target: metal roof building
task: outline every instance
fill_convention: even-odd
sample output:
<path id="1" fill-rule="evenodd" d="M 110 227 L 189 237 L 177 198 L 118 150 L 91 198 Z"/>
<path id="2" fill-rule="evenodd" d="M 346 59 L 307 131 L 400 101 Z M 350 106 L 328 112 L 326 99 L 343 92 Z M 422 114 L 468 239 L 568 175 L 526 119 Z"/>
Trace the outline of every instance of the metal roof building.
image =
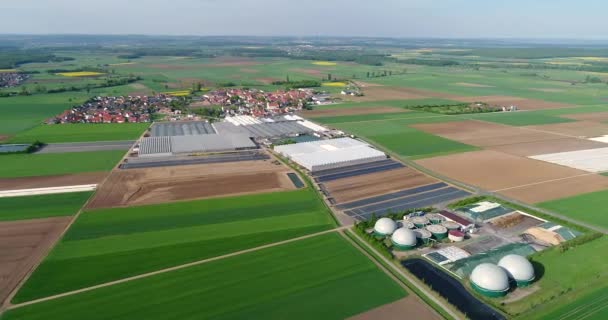
<path id="1" fill-rule="evenodd" d="M 196 135 L 215 134 L 216 132 L 212 125 L 210 123 L 202 121 L 193 121 L 189 122 L 168 122 L 154 123 L 151 128 L 151 136 L 155 137 L 168 136 L 185 136 Z"/>
<path id="2" fill-rule="evenodd" d="M 250 139 L 248 135 L 241 135 L 237 134 L 227 135 L 208 134 L 202 135 L 163 137 L 153 137 L 143 138 L 140 144 L 139 157 L 153 157 L 177 155 L 181 154 L 200 153 L 231 151 L 239 150 L 256 149 L 257 145 Z"/>
<path id="3" fill-rule="evenodd" d="M 340 139 L 323 140 L 286 145 L 275 147 L 275 151 L 289 158 L 296 163 L 312 172 L 341 167 L 384 160 L 386 159 L 386 155 L 382 152 L 375 149 L 363 142 L 350 138 L 338 138 Z"/>

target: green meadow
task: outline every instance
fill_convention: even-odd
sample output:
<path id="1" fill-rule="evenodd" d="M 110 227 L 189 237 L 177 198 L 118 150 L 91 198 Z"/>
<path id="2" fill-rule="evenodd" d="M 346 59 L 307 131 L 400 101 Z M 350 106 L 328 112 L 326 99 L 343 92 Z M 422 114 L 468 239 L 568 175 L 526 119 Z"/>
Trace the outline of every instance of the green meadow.
<path id="1" fill-rule="evenodd" d="M 545 250 L 535 254 L 530 257 L 537 267 L 537 273 L 541 270 L 541 277 L 536 281 L 536 285 L 543 288 L 526 298 L 509 304 L 505 307 L 510 314 L 518 314 L 518 319 L 529 319 L 533 318 L 552 319 L 548 314 L 560 313 L 561 307 L 567 304 L 575 302 L 584 305 L 586 300 L 581 300 L 582 296 L 604 287 L 608 280 L 608 274 L 605 270 L 608 266 L 608 261 L 602 253 L 608 251 L 608 237 L 605 236 L 562 252 L 556 247 Z"/>
<path id="2" fill-rule="evenodd" d="M 571 218 L 606 228 L 608 229 L 608 190 L 593 192 L 541 203 L 537 204 L 537 206 L 558 212 Z"/>
<path id="3" fill-rule="evenodd" d="M 21 302 L 61 293 L 216 256 L 330 229 L 335 225 L 326 207 L 314 192 L 309 188 L 296 191 L 204 200 L 147 206 L 98 210 L 83 212 L 61 241 L 38 268 L 15 297 L 14 302 Z"/>
<path id="4" fill-rule="evenodd" d="M 125 151 L 97 151 L 93 152 L 62 153 L 50 154 L 18 154 L 0 155 L 0 178 L 12 178 L 38 176 L 60 175 L 87 172 L 110 171 L 119 161 L 124 155 Z"/>
<path id="5" fill-rule="evenodd" d="M 77 319 L 147 319 L 151 320 L 174 319 L 247 319 L 253 317 L 261 319 L 343 319 L 405 297 L 407 293 L 361 253 L 336 234 L 328 234 L 273 247 L 154 276 L 19 308 L 7 312 L 3 320 L 29 319 L 60 320 Z"/>
<path id="6" fill-rule="evenodd" d="M 37 141 L 41 141 L 45 143 L 81 142 L 96 141 L 134 140 L 140 137 L 150 124 L 146 123 L 115 123 L 111 124 L 68 124 L 46 125 L 41 125 L 20 133 L 13 137 L 10 141 L 16 143 L 31 143 Z"/>
<path id="7" fill-rule="evenodd" d="M 80 209 L 94 192 L 77 192 L 75 193 L 69 193 L 45 195 L 0 198 L 0 221 L 7 221 L 31 219 L 43 218 L 59 216 L 69 216 L 74 214 Z"/>

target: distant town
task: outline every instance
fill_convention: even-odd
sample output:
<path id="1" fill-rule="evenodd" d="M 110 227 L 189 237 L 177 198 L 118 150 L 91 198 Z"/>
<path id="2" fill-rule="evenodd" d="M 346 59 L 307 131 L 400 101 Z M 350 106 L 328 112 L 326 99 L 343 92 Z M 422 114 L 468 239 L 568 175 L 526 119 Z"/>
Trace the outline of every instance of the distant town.
<path id="1" fill-rule="evenodd" d="M 0 72 L 0 88 L 7 88 L 14 87 L 19 85 L 25 81 L 30 78 L 30 75 L 28 74 L 12 72 Z"/>

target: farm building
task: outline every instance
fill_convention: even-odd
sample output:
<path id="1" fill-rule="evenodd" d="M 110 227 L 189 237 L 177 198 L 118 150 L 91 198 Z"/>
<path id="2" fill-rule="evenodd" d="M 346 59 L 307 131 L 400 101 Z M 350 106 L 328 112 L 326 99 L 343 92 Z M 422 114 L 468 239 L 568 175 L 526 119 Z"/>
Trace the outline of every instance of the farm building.
<path id="1" fill-rule="evenodd" d="M 340 139 L 323 140 L 279 146 L 275 147 L 275 151 L 287 157 L 301 166 L 312 172 L 361 164 L 385 160 L 387 157 L 384 153 L 373 148 L 369 145 L 363 142 L 349 138 L 338 138 Z"/>
<path id="2" fill-rule="evenodd" d="M 210 123 L 201 121 L 193 121 L 189 122 L 168 122 L 154 123 L 150 130 L 151 136 L 155 137 L 174 136 L 187 136 L 194 135 L 215 134 L 216 132 L 212 125 Z"/>
<path id="3" fill-rule="evenodd" d="M 475 267 L 470 277 L 471 284 L 474 289 L 481 294 L 490 297 L 501 297 L 507 294 L 509 290 L 509 281 L 508 276 L 505 270 L 492 263 L 483 263 Z"/>
<path id="4" fill-rule="evenodd" d="M 257 145 L 246 135 L 227 135 L 206 134 L 202 135 L 152 137 L 143 138 L 140 144 L 139 157 L 158 157 L 185 154 L 235 151 L 240 150 L 256 149 Z"/>
<path id="5" fill-rule="evenodd" d="M 452 227 L 453 223 L 455 223 L 459 225 L 461 229 L 465 230 L 466 229 L 472 228 L 476 225 L 470 221 L 454 213 L 444 210 L 438 213 L 440 214 L 440 215 L 446 218 L 447 222 L 454 222 L 452 223 L 445 223 L 444 226 L 449 229 L 452 230 L 456 228 Z"/>

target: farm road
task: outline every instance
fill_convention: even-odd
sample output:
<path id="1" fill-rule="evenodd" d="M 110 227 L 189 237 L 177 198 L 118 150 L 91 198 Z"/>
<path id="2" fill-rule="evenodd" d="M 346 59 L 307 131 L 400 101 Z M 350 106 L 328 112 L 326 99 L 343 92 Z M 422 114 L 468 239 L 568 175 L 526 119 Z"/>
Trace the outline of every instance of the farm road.
<path id="1" fill-rule="evenodd" d="M 37 152 L 42 154 L 47 153 L 59 153 L 82 152 L 100 151 L 121 150 L 128 151 L 135 142 L 136 141 L 102 141 L 98 142 L 86 142 L 64 143 L 54 143 L 44 146 L 41 150 Z"/>
<path id="2" fill-rule="evenodd" d="M 9 304 L 4 307 L 8 310 L 19 308 L 43 302 L 57 299 L 82 293 L 101 288 L 128 282 L 161 274 L 182 269 L 204 264 L 210 262 L 225 259 L 243 254 L 277 246 L 310 238 L 330 233 L 345 230 L 351 226 L 344 226 L 336 228 L 300 237 L 286 240 L 265 245 L 211 258 L 200 260 L 189 263 L 168 268 L 131 277 L 122 279 L 93 286 L 47 297 L 26 302 L 17 304 Z"/>

